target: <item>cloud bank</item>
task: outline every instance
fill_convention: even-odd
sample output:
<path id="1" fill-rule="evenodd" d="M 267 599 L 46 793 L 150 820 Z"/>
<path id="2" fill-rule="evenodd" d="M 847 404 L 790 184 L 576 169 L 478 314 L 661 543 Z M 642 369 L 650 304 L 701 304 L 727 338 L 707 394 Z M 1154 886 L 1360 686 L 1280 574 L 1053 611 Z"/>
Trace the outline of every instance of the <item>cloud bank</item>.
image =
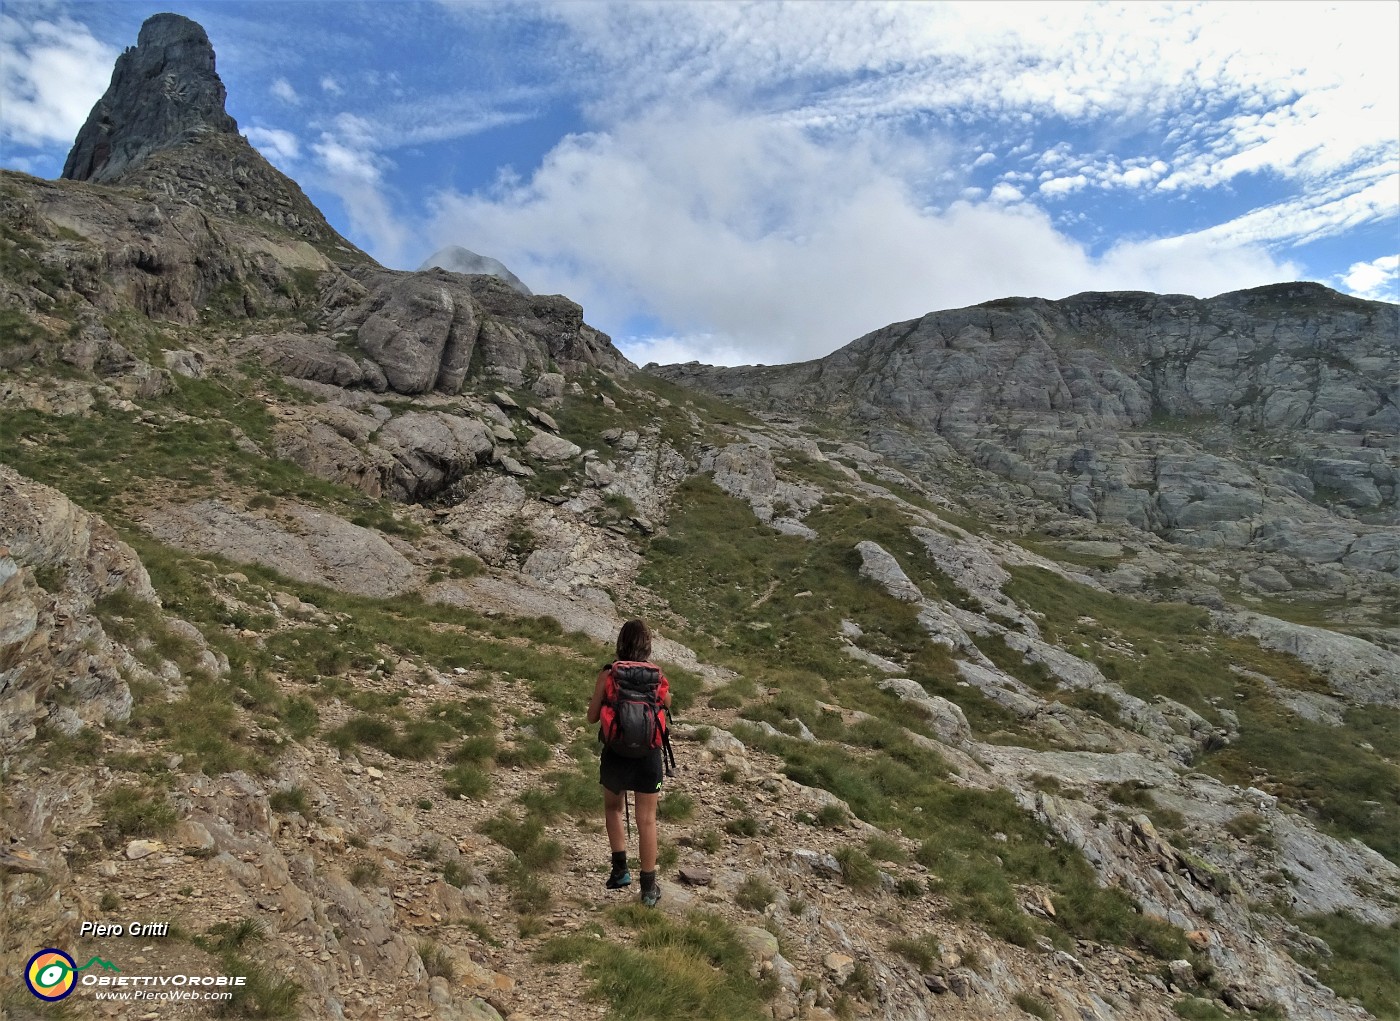
<path id="1" fill-rule="evenodd" d="M 740 113 L 712 103 L 657 109 L 608 131 L 573 136 L 560 143 L 527 181 L 506 181 L 480 194 L 438 193 L 428 215 L 434 245 L 464 239 L 505 262 L 537 290 L 565 292 L 583 303 L 593 321 L 621 322 L 639 310 L 667 324 L 664 335 L 616 337 L 633 360 L 788 361 L 813 358 L 890 322 L 1012 294 L 1059 297 L 1076 291 L 1134 289 L 1208 294 L 1290 278 L 1295 268 L 1257 247 L 1207 235 L 1117 245 L 1098 258 L 1056 229 L 1046 212 L 1022 201 L 1014 189 L 982 203 L 959 200 L 937 209 L 923 204 L 907 180 L 883 161 L 886 140 L 873 132 L 824 143 L 786 120 Z"/>

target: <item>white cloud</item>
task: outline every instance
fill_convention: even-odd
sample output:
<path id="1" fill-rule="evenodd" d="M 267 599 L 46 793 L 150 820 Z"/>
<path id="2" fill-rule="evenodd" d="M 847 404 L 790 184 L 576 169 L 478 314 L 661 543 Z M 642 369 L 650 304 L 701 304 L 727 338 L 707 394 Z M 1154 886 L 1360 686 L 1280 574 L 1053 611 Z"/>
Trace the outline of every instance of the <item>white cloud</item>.
<path id="1" fill-rule="evenodd" d="M 727 339 L 710 334 L 697 334 L 688 336 L 649 336 L 613 338 L 616 345 L 629 360 L 640 366 L 650 363 L 671 364 L 698 360 L 712 365 L 729 365 L 752 364 L 756 356 L 755 350 L 746 350 Z"/>
<path id="2" fill-rule="evenodd" d="M 245 133 L 250 143 L 260 150 L 269 160 L 280 166 L 287 166 L 300 158 L 300 142 L 294 134 L 287 130 L 258 127 L 251 127 Z"/>
<path id="3" fill-rule="evenodd" d="M 975 169 L 996 161 L 997 157 L 993 152 L 983 152 L 973 160 L 971 167 Z"/>
<path id="4" fill-rule="evenodd" d="M 1011 294 L 1057 297 L 1087 289 L 1165 289 L 1203 295 L 1290 278 L 1295 268 L 1227 237 L 1197 237 L 1120 246 L 1097 259 L 1057 230 L 1044 213 L 1030 206 L 956 201 L 943 210 L 928 209 L 862 138 L 818 141 L 797 125 L 706 104 L 660 109 L 606 131 L 565 138 L 529 179 L 505 181 L 489 192 L 435 195 L 425 244 L 460 243 L 500 259 L 542 291 L 561 291 L 582 302 L 590 321 L 612 331 L 641 311 L 665 325 L 663 335 L 627 341 L 641 359 L 785 362 L 815 357 L 887 323 Z"/>
<path id="5" fill-rule="evenodd" d="M 19 144 L 39 147 L 71 143 L 108 84 L 117 51 L 96 39 L 85 26 L 65 17 L 54 20 L 38 20 L 28 24 L 0 12 L 0 137 Z"/>
<path id="6" fill-rule="evenodd" d="M 319 84 L 322 90 L 327 93 L 333 95 L 340 95 L 345 91 L 336 78 L 330 75 L 322 76 Z"/>
<path id="7" fill-rule="evenodd" d="M 1373 300 L 1393 302 L 1400 301 L 1400 255 L 1388 255 L 1366 262 L 1354 263 L 1338 282 L 1341 288 L 1354 295 Z"/>
<path id="8" fill-rule="evenodd" d="M 1262 207 L 1198 232 L 1202 236 L 1227 244 L 1298 245 L 1340 235 L 1355 227 L 1396 218 L 1397 198 L 1400 194 L 1400 171 L 1366 168 L 1313 191 L 1305 191 L 1279 202 Z"/>
<path id="9" fill-rule="evenodd" d="M 271 83 L 270 90 L 274 96 L 291 105 L 296 105 L 300 103 L 301 99 L 295 89 L 285 77 L 278 77 Z"/>
<path id="10" fill-rule="evenodd" d="M 1067 195 L 1080 190 L 1087 186 L 1088 178 L 1081 173 L 1070 177 L 1054 178 L 1043 181 L 1039 186 L 1039 192 L 1048 197 L 1057 197 Z"/>
<path id="11" fill-rule="evenodd" d="M 867 130 L 871 124 L 943 115 L 1000 123 L 1008 130 L 997 146 L 1013 155 L 1025 144 L 1015 136 L 1050 115 L 1081 125 L 1132 125 L 1149 137 L 1171 136 L 1175 147 L 1164 189 L 1214 188 L 1262 170 L 1304 182 L 1397 158 L 1396 126 L 1400 121 L 1400 67 L 1393 42 L 1400 34 L 1400 4 L 1382 3 L 873 4 L 730 3 L 718 4 L 554 4 L 541 10 L 568 27 L 580 72 L 603 81 L 589 104 L 603 123 L 644 111 L 650 104 L 704 97 L 772 110 L 775 95 L 801 96 L 788 116 L 820 130 Z M 1150 182 L 1130 166 L 1128 175 L 1086 174 L 1088 187 L 1137 187 Z M 1168 169 L 1155 153 L 1142 162 L 1159 177 Z M 1098 161 L 1096 153 L 1073 156 L 1081 165 Z"/>
<path id="12" fill-rule="evenodd" d="M 1009 203 L 1021 201 L 1024 197 L 1020 189 L 1004 181 L 996 184 L 991 190 L 989 197 L 992 202 L 999 203 Z"/>
<path id="13" fill-rule="evenodd" d="M 393 164 L 378 151 L 378 138 L 373 124 L 366 118 L 343 112 L 334 118 L 333 123 L 310 147 L 321 183 L 341 200 L 355 237 L 381 262 L 391 266 L 400 264 L 411 234 L 394 209 L 383 179 L 384 172 Z"/>

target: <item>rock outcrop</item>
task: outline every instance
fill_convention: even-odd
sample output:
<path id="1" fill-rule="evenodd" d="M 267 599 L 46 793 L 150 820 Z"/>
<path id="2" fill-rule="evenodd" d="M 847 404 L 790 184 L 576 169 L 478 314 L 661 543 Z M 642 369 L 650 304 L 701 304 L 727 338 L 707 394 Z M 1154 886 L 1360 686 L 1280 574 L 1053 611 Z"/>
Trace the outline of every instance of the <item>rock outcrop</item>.
<path id="1" fill-rule="evenodd" d="M 34 482 L 0 463 L 0 754 L 7 754 L 35 737 L 37 726 L 46 725 L 58 733 L 73 734 L 85 726 L 128 717 L 133 703 L 128 678 L 150 679 L 150 674 L 108 635 L 93 611 L 98 600 L 120 593 L 139 604 L 155 605 L 157 599 L 148 575 L 136 554 L 106 523 L 75 506 L 57 490 Z"/>
<path id="2" fill-rule="evenodd" d="M 817 361 L 787 366 L 719 368 L 689 364 L 655 369 L 662 376 L 777 412 L 821 411 L 866 430 L 873 446 L 905 464 L 936 475 L 945 459 L 933 440 L 945 441 L 971 466 L 1000 476 L 1005 497 L 1029 508 L 1032 522 L 1066 516 L 1147 530 L 1189 547 L 1284 551 L 1308 561 L 1394 574 L 1400 566 L 1393 528 L 1400 520 L 1400 406 L 1392 382 L 1400 376 L 1400 307 L 1348 297 L 1312 283 L 1262 287 L 1205 300 L 1137 293 L 1083 294 L 1059 301 L 1015 298 L 926 316 L 878 330 Z"/>
<path id="3" fill-rule="evenodd" d="M 62 178 L 111 184 L 157 151 L 183 142 L 188 136 L 210 132 L 237 134 L 237 123 L 225 110 L 226 90 L 215 69 L 215 52 L 203 27 L 183 16 L 168 13 L 151 16 L 142 26 L 136 46 L 127 49 L 117 60 L 109 88 L 92 110 L 65 162 Z"/>

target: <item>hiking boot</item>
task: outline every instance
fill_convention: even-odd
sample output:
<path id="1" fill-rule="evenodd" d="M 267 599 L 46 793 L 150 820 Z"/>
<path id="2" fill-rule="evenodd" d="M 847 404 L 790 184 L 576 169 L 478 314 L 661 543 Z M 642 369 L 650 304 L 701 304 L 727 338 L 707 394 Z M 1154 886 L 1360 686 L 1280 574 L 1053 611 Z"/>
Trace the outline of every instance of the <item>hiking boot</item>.
<path id="1" fill-rule="evenodd" d="M 620 889 L 628 886 L 632 883 L 632 878 L 629 871 L 625 868 L 618 870 L 613 870 L 610 874 L 606 882 L 606 888 L 610 890 Z"/>
<path id="2" fill-rule="evenodd" d="M 643 890 L 641 894 L 641 903 L 648 907 L 655 907 L 661 898 L 661 887 L 657 884 Z"/>

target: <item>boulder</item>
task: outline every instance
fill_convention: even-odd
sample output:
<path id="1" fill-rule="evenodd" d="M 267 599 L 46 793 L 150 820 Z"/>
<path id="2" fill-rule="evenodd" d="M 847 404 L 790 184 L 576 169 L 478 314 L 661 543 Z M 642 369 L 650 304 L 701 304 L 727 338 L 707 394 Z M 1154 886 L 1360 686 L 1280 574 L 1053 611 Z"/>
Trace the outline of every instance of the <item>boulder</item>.
<path id="1" fill-rule="evenodd" d="M 971 729 L 961 708 L 942 696 L 931 696 L 915 681 L 905 678 L 893 678 L 879 682 L 880 689 L 894 693 L 902 700 L 914 706 L 925 716 L 940 740 L 953 745 L 962 745 L 971 740 Z"/>
<path id="2" fill-rule="evenodd" d="M 908 577 L 895 559 L 877 543 L 862 539 L 855 547 L 862 557 L 860 575 L 873 581 L 898 600 L 909 602 L 920 602 L 924 596 Z"/>
<path id="3" fill-rule="evenodd" d="M 540 430 L 535 430 L 534 434 L 524 447 L 525 453 L 545 462 L 558 462 L 570 460 L 579 456 L 582 452 L 581 448 L 570 441 Z"/>
<path id="4" fill-rule="evenodd" d="M 491 462 L 494 449 L 494 436 L 491 430 L 476 420 L 439 411 L 425 412 L 413 411 L 393 418 L 379 430 L 375 440 L 395 461 L 393 486 L 401 499 L 419 501 L 437 494 L 461 478 L 471 469 Z"/>
<path id="5" fill-rule="evenodd" d="M 388 597 L 407 589 L 415 578 L 415 568 L 378 532 L 355 525 L 332 514 L 293 503 L 282 502 L 278 512 L 295 530 L 256 512 L 237 509 L 220 500 L 212 499 L 189 504 L 172 504 L 144 509 L 140 518 L 142 525 L 160 540 L 179 548 L 201 553 L 217 553 L 235 561 L 259 563 L 292 578 L 366 596 Z"/>

